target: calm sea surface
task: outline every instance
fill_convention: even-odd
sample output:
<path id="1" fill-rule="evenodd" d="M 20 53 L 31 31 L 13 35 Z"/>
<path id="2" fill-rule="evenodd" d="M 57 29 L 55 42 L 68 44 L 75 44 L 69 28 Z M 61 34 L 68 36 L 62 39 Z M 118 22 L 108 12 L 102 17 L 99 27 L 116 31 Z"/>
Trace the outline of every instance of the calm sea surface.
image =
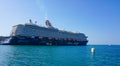
<path id="1" fill-rule="evenodd" d="M 12 45 L 0 45 L 0 66 L 120 66 L 120 45 L 113 46 L 111 45 L 112 46 L 102 45 L 96 45 L 80 46 L 28 46 Z M 95 53 L 91 53 L 91 48 L 94 47 L 95 49 Z"/>

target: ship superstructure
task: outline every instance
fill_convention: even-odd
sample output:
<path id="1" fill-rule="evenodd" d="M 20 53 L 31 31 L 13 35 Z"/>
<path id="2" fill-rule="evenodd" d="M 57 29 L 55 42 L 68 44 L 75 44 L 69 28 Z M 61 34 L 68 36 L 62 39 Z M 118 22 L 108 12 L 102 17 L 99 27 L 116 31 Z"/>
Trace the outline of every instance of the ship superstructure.
<path id="1" fill-rule="evenodd" d="M 30 23 L 22 24 L 20 24 L 13 26 L 10 36 L 11 39 L 10 39 L 9 43 L 5 43 L 8 44 L 16 44 L 27 45 L 25 44 L 30 45 L 28 44 L 33 45 L 86 45 L 88 41 L 86 36 L 82 33 L 77 33 L 63 30 L 59 30 L 59 29 L 53 27 L 49 20 L 46 20 L 45 25 L 46 23 L 46 27 L 40 26 L 39 26 L 36 24 L 31 21 L 33 20 L 30 20 Z"/>

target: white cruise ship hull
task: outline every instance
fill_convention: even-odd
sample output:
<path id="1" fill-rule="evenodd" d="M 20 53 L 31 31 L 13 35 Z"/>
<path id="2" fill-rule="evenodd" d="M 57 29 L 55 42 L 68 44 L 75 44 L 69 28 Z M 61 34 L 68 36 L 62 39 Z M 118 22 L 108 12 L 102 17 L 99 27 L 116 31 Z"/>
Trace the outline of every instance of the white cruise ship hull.
<path id="1" fill-rule="evenodd" d="M 58 40 L 60 39 L 56 39 L 54 38 L 50 39 L 46 37 L 42 38 L 35 37 L 35 38 L 26 37 L 20 36 L 12 36 L 8 38 L 3 41 L 1 41 L 1 45 L 37 45 L 50 46 L 82 46 L 83 44 L 83 46 L 87 45 L 87 42 L 89 41 L 80 41 L 66 40 L 62 39 Z"/>

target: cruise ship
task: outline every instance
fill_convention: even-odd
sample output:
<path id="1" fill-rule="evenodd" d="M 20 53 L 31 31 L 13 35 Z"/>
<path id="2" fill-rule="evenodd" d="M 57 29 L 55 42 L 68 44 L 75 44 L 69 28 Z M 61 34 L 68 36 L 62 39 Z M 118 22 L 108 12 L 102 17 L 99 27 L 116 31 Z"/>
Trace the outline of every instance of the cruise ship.
<path id="1" fill-rule="evenodd" d="M 45 45 L 50 46 L 68 46 L 66 45 L 71 46 L 80 46 L 85 45 L 83 46 L 87 45 L 88 40 L 87 39 L 87 35 L 86 37 L 84 33 L 72 32 L 58 29 L 52 26 L 52 25 L 49 20 L 47 20 L 45 21 L 46 27 L 40 26 L 36 24 L 36 21 L 34 24 L 30 18 L 29 23 L 23 24 L 19 24 L 12 27 L 12 29 L 11 33 L 9 37 L 4 38 L 4 40 L 1 40 L 0 43 L 2 45 L 42 45 L 47 46 Z"/>

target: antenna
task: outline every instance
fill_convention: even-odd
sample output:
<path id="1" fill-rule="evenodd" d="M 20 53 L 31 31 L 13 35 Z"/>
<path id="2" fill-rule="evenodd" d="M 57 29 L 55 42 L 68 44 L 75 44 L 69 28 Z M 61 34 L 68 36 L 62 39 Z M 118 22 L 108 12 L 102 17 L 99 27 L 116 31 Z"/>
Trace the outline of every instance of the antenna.
<path id="1" fill-rule="evenodd" d="M 29 19 L 29 22 L 32 23 L 32 21 L 33 20 Z"/>
<path id="2" fill-rule="evenodd" d="M 37 24 L 37 21 L 35 21 L 35 24 Z"/>

